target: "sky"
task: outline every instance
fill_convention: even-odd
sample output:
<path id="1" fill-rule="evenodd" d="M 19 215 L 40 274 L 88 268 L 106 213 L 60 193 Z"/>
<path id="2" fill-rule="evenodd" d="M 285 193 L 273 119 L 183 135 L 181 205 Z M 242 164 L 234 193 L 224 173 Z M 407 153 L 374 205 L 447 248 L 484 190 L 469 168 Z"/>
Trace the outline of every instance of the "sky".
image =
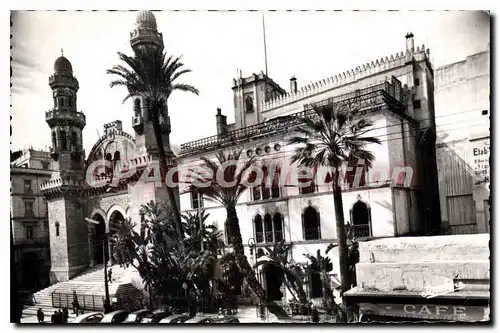
<path id="1" fill-rule="evenodd" d="M 131 102 L 122 103 L 126 93 L 123 87 L 109 88 L 112 77 L 104 72 L 118 63 L 117 51 L 132 54 L 129 40 L 137 12 L 95 12 L 19 11 L 13 13 L 11 63 L 12 71 L 11 88 L 12 150 L 25 148 L 46 149 L 50 144 L 50 130 L 45 121 L 45 114 L 52 106 L 52 93 L 47 80 L 53 72 L 53 63 L 61 54 L 61 49 L 72 64 L 74 75 L 79 80 L 78 110 L 86 114 L 87 124 L 83 132 L 84 148 L 88 153 L 103 131 L 103 124 L 121 119 L 125 131 L 133 135 L 131 123 L 133 112 Z M 490 39 L 489 16 L 483 12 L 428 11 L 414 12 L 288 12 L 265 12 L 265 29 L 267 52 L 268 75 L 285 89 L 289 91 L 289 77 L 296 76 L 299 87 L 404 50 L 406 33 L 413 32 L 416 45 L 429 47 L 434 68 L 462 60 L 471 54 L 486 50 Z M 258 12 L 155 12 L 159 32 L 163 34 L 166 51 L 175 56 L 182 56 L 183 62 L 193 72 L 183 76 L 180 81 L 193 85 L 201 91 L 199 96 L 175 91 L 168 102 L 172 126 L 171 141 L 175 145 L 216 134 L 215 116 L 218 106 L 228 117 L 228 123 L 234 122 L 232 88 L 232 80 L 241 68 L 244 77 L 264 70 L 264 51 L 262 14 Z"/>

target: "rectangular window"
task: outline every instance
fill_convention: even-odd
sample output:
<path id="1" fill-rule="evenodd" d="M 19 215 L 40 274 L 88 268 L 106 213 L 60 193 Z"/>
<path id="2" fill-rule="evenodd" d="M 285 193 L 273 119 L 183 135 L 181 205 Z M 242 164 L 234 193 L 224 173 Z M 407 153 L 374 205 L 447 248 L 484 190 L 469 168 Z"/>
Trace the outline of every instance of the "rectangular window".
<path id="1" fill-rule="evenodd" d="M 24 202 L 25 206 L 25 216 L 28 217 L 32 217 L 34 216 L 33 205 L 34 202 L 32 201 L 26 201 Z"/>
<path id="2" fill-rule="evenodd" d="M 301 195 L 304 194 L 309 194 L 314 193 L 317 191 L 317 187 L 315 181 L 316 170 L 312 170 L 312 174 L 310 174 L 306 172 L 300 172 L 298 173 L 302 173 L 298 175 L 299 192 Z M 309 183 L 311 185 L 306 185 Z"/>
<path id="3" fill-rule="evenodd" d="M 24 180 L 24 193 L 29 194 L 31 194 L 32 193 L 31 180 Z"/>
<path id="4" fill-rule="evenodd" d="M 413 108 L 416 109 L 420 109 L 421 107 L 421 101 L 419 100 L 415 100 L 413 103 Z"/>
<path id="5" fill-rule="evenodd" d="M 419 86 L 420 83 L 418 78 L 416 79 L 415 80 L 415 86 Z"/>
<path id="6" fill-rule="evenodd" d="M 31 240 L 35 239 L 34 238 L 34 227 L 32 226 L 26 226 L 26 239 Z"/>
<path id="7" fill-rule="evenodd" d="M 42 162 L 42 167 L 44 170 L 48 170 L 50 165 L 50 163 L 48 162 Z"/>
<path id="8" fill-rule="evenodd" d="M 203 207 L 203 198 L 202 194 L 195 192 L 191 192 L 191 205 L 192 209 L 204 208 Z"/>

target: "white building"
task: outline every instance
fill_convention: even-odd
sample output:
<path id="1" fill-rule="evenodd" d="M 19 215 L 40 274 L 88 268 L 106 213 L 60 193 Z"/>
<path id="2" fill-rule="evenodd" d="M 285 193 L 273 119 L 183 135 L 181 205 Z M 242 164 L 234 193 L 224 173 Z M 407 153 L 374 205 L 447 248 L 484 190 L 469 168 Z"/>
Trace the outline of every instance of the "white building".
<path id="1" fill-rule="evenodd" d="M 406 36 L 406 50 L 298 89 L 295 77 L 290 80 L 290 90 L 286 91 L 262 73 L 244 77 L 240 74 L 233 84 L 235 124 L 227 124 L 219 108 L 216 115 L 217 135 L 181 145 L 181 152 L 177 160 L 179 170 L 184 171 L 201 165 L 200 156 L 213 158 L 216 151 L 242 150 L 246 158 L 256 155 L 258 165 L 276 164 L 283 170 L 288 170 L 294 147 L 285 144 L 292 133 L 295 116 L 308 112 L 310 103 L 329 102 L 351 103 L 374 121 L 373 130 L 368 135 L 380 137 L 382 144 L 368 147 L 377 157 L 373 169 L 381 174 L 366 180 L 366 184 L 360 188 L 351 188 L 346 184 L 343 194 L 345 220 L 354 223 L 357 237 L 375 238 L 439 232 L 440 217 L 435 154 L 434 87 L 433 69 L 429 59 L 429 50 L 424 47 L 415 47 L 412 33 Z M 289 179 L 283 187 L 264 186 L 245 191 L 237 205 L 237 210 L 243 241 L 253 238 L 260 247 L 282 239 L 293 245 L 292 259 L 297 262 L 305 262 L 304 253 L 315 254 L 318 249 L 323 253 L 329 243 L 336 242 L 335 216 L 331 186 L 322 182 L 324 174 L 313 179 L 315 185 L 308 188 L 297 188 L 295 179 Z M 227 215 L 224 208 L 190 193 L 180 195 L 181 210 L 185 212 L 203 209 L 210 214 L 208 220 L 222 230 Z M 338 253 L 334 250 L 328 254 L 334 264 L 334 274 L 338 273 Z M 399 167 L 406 167 L 406 182 L 401 178 L 391 172 Z M 270 274 L 265 274 L 264 287 L 276 283 Z M 180 183 L 180 193 L 188 185 Z M 251 253 L 247 245 L 247 256 Z"/>
<path id="2" fill-rule="evenodd" d="M 442 219 L 445 233 L 456 234 L 487 233 L 490 229 L 489 223 L 490 217 L 490 162 L 490 55 L 489 49 L 469 56 L 462 61 L 440 67 L 436 70 L 435 81 L 436 121 L 438 133 L 437 153 L 438 161 L 440 198 Z"/>

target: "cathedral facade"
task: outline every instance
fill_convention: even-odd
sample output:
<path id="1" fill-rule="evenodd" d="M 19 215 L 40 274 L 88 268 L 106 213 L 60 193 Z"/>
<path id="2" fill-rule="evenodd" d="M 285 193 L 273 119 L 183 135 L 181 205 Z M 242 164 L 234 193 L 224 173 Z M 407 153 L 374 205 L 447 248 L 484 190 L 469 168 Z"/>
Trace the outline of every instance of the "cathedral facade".
<path id="1" fill-rule="evenodd" d="M 77 97 L 79 82 L 74 74 L 69 60 L 62 56 L 54 62 L 54 72 L 49 79 L 49 85 L 52 90 L 54 103 L 52 108 L 46 113 L 46 121 L 50 128 L 52 141 L 51 156 L 54 161 L 55 169 L 50 180 L 41 185 L 41 190 L 47 200 L 49 225 L 51 262 L 51 283 L 70 279 L 90 266 L 101 263 L 105 260 L 112 261 L 111 244 L 108 240 L 114 225 L 130 217 L 133 221 L 140 221 L 140 205 L 152 200 L 158 202 L 167 202 L 167 190 L 157 185 L 154 180 L 138 181 L 143 171 L 158 162 L 158 151 L 147 108 L 144 101 L 139 97 L 134 98 L 134 108 L 131 112 L 134 132 L 132 136 L 122 130 L 122 122 L 118 120 L 104 125 L 104 134 L 94 145 L 88 155 L 84 152 L 82 131 L 86 124 L 86 117 L 84 113 L 77 110 Z M 157 31 L 156 19 L 150 11 L 140 11 L 137 16 L 135 26 L 130 35 L 130 42 L 133 50 L 147 46 L 163 48 L 163 35 Z M 170 166 L 174 163 L 169 141 L 170 126 L 168 114 L 163 114 L 161 123 L 163 140 Z"/>

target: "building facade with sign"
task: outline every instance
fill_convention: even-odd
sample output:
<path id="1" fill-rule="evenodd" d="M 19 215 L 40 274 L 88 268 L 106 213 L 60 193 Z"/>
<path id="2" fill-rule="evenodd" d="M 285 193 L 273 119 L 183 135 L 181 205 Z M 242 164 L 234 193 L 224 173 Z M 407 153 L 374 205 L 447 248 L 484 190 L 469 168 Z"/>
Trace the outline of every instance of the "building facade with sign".
<path id="1" fill-rule="evenodd" d="M 490 54 L 489 50 L 469 56 L 465 60 L 438 68 L 435 77 L 435 91 L 436 122 L 438 134 L 437 151 L 441 212 L 444 231 L 451 234 L 464 234 L 489 232 L 490 202 L 489 176 L 490 170 Z"/>
<path id="2" fill-rule="evenodd" d="M 283 240 L 292 246 L 291 261 L 306 262 L 305 253 L 315 255 L 318 249 L 323 255 L 328 244 L 336 241 L 335 215 L 331 185 L 324 174 L 318 173 L 311 177 L 311 187 L 298 188 L 298 173 L 289 172 L 295 167 L 290 160 L 295 148 L 287 144 L 287 140 L 293 133 L 297 117 L 310 115 L 312 103 L 344 103 L 375 122 L 369 135 L 378 137 L 382 142 L 368 147 L 375 155 L 374 173 L 379 175 L 365 181 L 362 187 L 352 188 L 347 181 L 343 190 L 344 217 L 353 224 L 357 238 L 372 238 L 431 233 L 439 230 L 440 218 L 437 184 L 435 141 L 433 70 L 429 58 L 429 50 L 422 45 L 415 48 L 413 34 L 407 34 L 405 51 L 357 67 L 351 70 L 300 88 L 295 77 L 290 78 L 290 88 L 286 91 L 263 73 L 244 77 L 241 72 L 233 82 L 235 124 L 228 124 L 221 110 L 217 110 L 216 119 L 217 135 L 183 144 L 177 160 L 179 170 L 189 170 L 202 165 L 201 157 L 214 158 L 217 151 L 242 151 L 242 163 L 251 157 L 256 157 L 256 165 L 264 170 L 272 170 L 268 165 L 277 165 L 278 177 L 285 173 L 287 181 L 280 186 L 265 184 L 254 187 L 243 193 L 236 207 L 244 242 L 253 241 L 258 248 L 271 245 L 276 241 Z M 183 193 L 187 185 L 180 183 L 180 208 L 185 212 L 204 210 L 210 214 L 207 220 L 223 231 L 226 216 L 225 209 L 193 193 Z M 272 281 L 272 274 L 265 273 L 262 278 L 268 290 L 281 282 Z M 338 255 L 335 249 L 328 254 L 334 264 L 333 274 L 338 274 Z M 257 260 L 246 247 L 247 257 Z M 401 181 L 401 175 L 409 182 Z"/>

